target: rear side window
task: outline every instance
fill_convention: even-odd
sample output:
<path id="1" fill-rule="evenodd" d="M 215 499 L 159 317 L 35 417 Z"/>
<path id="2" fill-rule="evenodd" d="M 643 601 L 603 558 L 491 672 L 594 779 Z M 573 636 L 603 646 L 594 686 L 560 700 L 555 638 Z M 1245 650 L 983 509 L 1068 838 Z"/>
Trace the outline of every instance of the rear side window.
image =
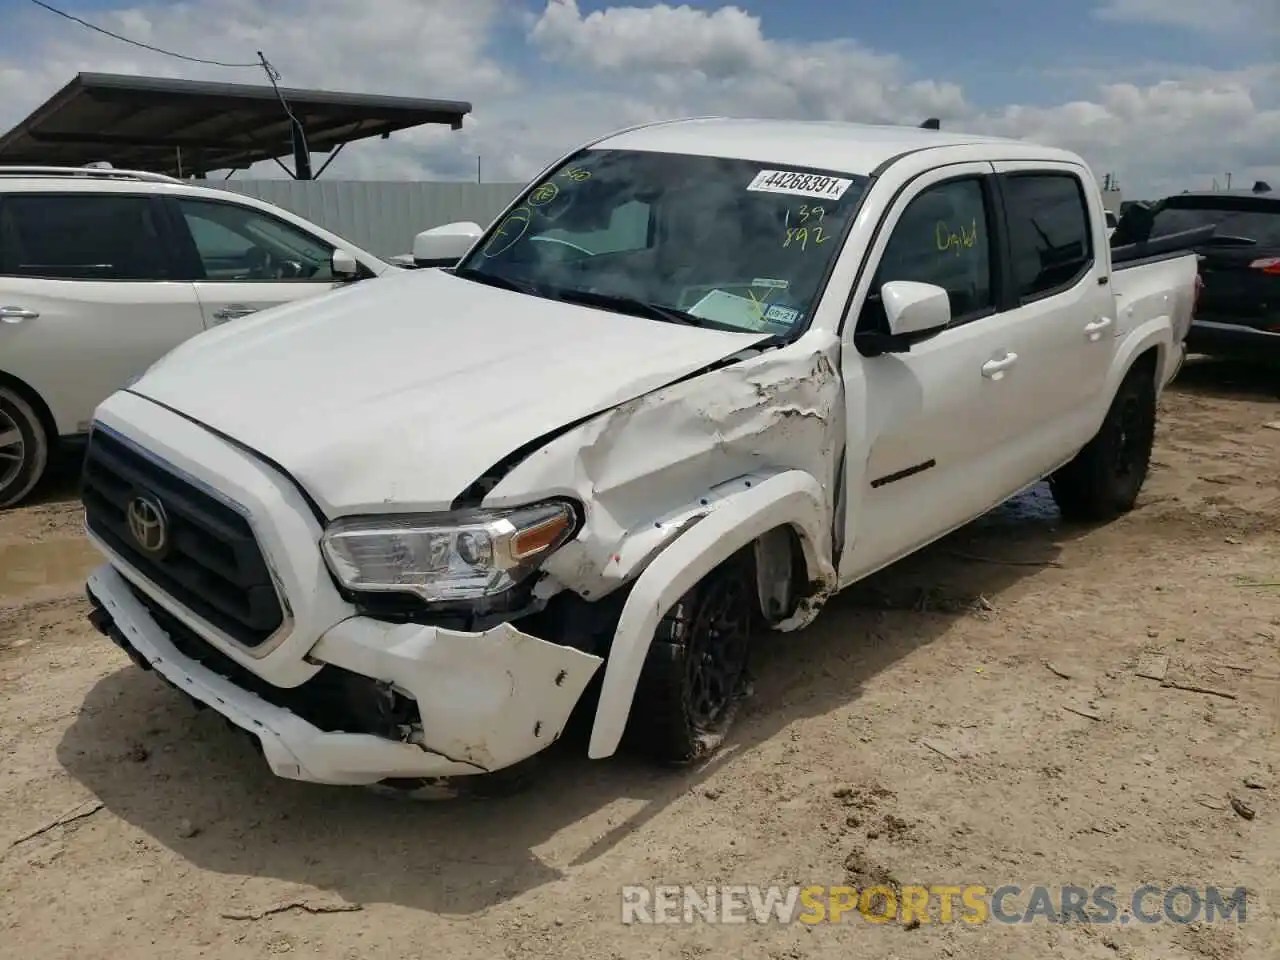
<path id="1" fill-rule="evenodd" d="M 1197 199 L 1169 201 L 1155 213 L 1150 236 L 1157 237 L 1214 225 L 1216 237 L 1236 237 L 1251 240 L 1259 246 L 1280 247 L 1280 203 L 1259 201 L 1248 198 Z"/>
<path id="2" fill-rule="evenodd" d="M 95 195 L 78 193 L 58 195 L 10 194 L 0 204 L 0 272 L 8 276 L 67 280 L 128 281 L 164 280 L 169 278 L 168 252 L 156 219 L 158 207 L 147 197 L 112 194 Z"/>
<path id="3" fill-rule="evenodd" d="M 1046 173 L 1008 175 L 1003 182 L 1012 257 L 1011 269 L 1017 295 L 1023 303 L 1060 292 L 1072 286 L 1086 273 L 1093 263 L 1092 235 L 1086 197 L 1080 180 L 1072 174 Z"/>

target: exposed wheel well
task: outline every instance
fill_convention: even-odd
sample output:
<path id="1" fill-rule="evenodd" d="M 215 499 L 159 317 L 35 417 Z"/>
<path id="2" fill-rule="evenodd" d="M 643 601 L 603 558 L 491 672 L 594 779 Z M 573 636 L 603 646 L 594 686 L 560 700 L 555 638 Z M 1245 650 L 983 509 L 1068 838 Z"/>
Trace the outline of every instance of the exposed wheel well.
<path id="1" fill-rule="evenodd" d="M 766 532 L 749 545 L 751 562 L 756 583 L 760 614 L 769 623 L 780 622 L 795 613 L 800 603 L 809 593 L 810 577 L 806 558 L 798 530 L 790 524 L 784 524 Z"/>
<path id="2" fill-rule="evenodd" d="M 51 451 L 57 447 L 59 439 L 59 434 L 56 422 L 50 410 L 39 394 L 25 382 L 0 370 L 0 387 L 11 389 L 30 405 L 40 419 Z"/>
<path id="3" fill-rule="evenodd" d="M 1151 346 L 1136 358 L 1130 368 L 1129 373 L 1140 371 L 1146 372 L 1154 381 L 1158 376 L 1163 366 L 1160 362 L 1161 347 L 1157 346 Z"/>

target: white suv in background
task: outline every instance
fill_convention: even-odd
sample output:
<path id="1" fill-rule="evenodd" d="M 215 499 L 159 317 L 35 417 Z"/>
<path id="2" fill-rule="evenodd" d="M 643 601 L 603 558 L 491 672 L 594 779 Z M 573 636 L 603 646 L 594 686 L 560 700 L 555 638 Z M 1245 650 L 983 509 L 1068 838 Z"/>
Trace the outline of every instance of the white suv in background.
<path id="1" fill-rule="evenodd" d="M 399 269 L 310 222 L 263 201 L 157 174 L 102 168 L 0 167 L 0 509 L 24 499 L 41 477 L 57 445 L 85 435 L 96 406 L 177 345 L 218 324 L 280 304 L 320 294 L 352 281 L 375 277 Z M 229 370 L 228 385 L 234 390 L 235 372 Z"/>

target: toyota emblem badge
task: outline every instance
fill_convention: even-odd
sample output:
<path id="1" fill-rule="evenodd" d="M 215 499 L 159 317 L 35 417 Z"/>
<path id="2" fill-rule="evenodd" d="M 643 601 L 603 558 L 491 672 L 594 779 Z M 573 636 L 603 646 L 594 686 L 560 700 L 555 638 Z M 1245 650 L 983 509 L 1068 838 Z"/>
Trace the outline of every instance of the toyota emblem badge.
<path id="1" fill-rule="evenodd" d="M 136 544 L 145 552 L 156 556 L 163 553 L 168 543 L 168 522 L 162 505 L 158 500 L 144 495 L 138 495 L 130 502 L 127 512 L 127 519 L 130 532 Z"/>

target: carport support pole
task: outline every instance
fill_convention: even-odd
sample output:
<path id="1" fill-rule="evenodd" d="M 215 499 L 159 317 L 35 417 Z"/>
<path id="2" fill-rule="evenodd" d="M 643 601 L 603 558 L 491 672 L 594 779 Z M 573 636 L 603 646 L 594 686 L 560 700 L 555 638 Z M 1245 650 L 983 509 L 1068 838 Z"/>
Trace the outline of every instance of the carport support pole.
<path id="1" fill-rule="evenodd" d="M 291 121 L 295 174 L 295 180 L 313 180 L 311 160 L 309 150 L 301 124 L 297 119 Z"/>

